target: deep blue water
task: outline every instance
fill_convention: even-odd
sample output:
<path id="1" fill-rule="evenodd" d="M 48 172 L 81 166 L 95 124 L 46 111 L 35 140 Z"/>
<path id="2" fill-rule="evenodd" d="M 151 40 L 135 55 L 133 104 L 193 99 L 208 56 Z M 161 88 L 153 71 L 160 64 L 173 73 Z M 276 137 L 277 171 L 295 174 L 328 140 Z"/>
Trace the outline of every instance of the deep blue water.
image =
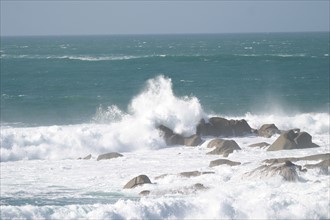
<path id="1" fill-rule="evenodd" d="M 254 113 L 271 112 L 280 109 L 286 112 L 329 112 L 329 33 L 259 33 L 253 34 L 173 35 L 103 36 L 21 37 L 1 37 L 1 123 L 16 123 L 30 125 L 71 124 L 89 122 L 94 117 L 97 107 L 115 105 L 125 110 L 134 96 L 140 93 L 148 79 L 163 75 L 172 79 L 174 93 L 178 96 L 197 96 L 206 112 L 237 116 L 250 112 Z"/>

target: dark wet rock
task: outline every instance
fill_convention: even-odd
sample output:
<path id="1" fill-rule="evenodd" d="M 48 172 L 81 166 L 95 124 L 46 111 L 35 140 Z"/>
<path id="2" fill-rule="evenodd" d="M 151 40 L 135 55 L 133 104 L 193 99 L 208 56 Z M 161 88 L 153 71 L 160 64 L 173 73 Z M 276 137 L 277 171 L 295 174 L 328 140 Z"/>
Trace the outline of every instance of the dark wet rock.
<path id="1" fill-rule="evenodd" d="M 261 126 L 258 131 L 258 135 L 264 137 L 269 138 L 273 136 L 275 134 L 279 134 L 281 133 L 279 129 L 274 125 L 276 124 L 265 124 Z"/>
<path id="2" fill-rule="evenodd" d="M 214 174 L 214 172 L 206 172 L 194 171 L 191 171 L 187 172 L 183 172 L 179 173 L 180 176 L 190 178 L 190 177 L 194 177 L 207 174 Z"/>
<path id="3" fill-rule="evenodd" d="M 251 177 L 257 177 L 261 178 L 277 176 L 281 176 L 284 180 L 289 181 L 297 181 L 299 177 L 298 174 L 299 171 L 304 172 L 307 170 L 302 169 L 302 167 L 295 164 L 290 161 L 286 161 L 282 163 L 275 162 L 271 164 L 262 165 L 251 172 L 244 174 Z"/>
<path id="4" fill-rule="evenodd" d="M 130 189 L 135 187 L 139 185 L 147 184 L 151 184 L 151 182 L 148 176 L 144 175 L 140 175 L 136 177 L 135 177 L 128 182 L 124 187 L 124 189 Z"/>
<path id="5" fill-rule="evenodd" d="M 224 118 L 218 117 L 213 117 L 209 119 L 209 122 L 205 122 L 203 118 L 198 125 L 197 124 L 196 131 L 197 135 L 206 136 L 223 136 L 227 137 L 232 136 L 242 136 L 250 134 L 253 134 L 252 129 L 244 119 L 240 120 L 228 120 Z"/>
<path id="6" fill-rule="evenodd" d="M 223 165 L 236 166 L 242 164 L 239 162 L 232 161 L 225 159 L 216 159 L 218 160 L 211 161 L 209 165 L 209 167 L 213 167 L 221 165 Z"/>
<path id="7" fill-rule="evenodd" d="M 196 146 L 200 145 L 203 142 L 200 136 L 198 135 L 193 135 L 189 137 L 185 137 L 179 134 L 174 133 L 171 129 L 163 125 L 161 125 L 157 128 L 160 130 L 161 134 L 161 135 L 164 139 L 167 145 L 171 146 L 174 145 Z"/>
<path id="8" fill-rule="evenodd" d="M 261 143 L 257 143 L 249 145 L 247 146 L 249 147 L 257 147 L 261 148 L 269 146 L 271 144 L 264 142 L 259 142 Z"/>
<path id="9" fill-rule="evenodd" d="M 302 132 L 294 130 L 290 130 L 281 134 L 275 141 L 267 150 L 268 151 L 288 150 L 293 149 L 298 149 L 309 148 L 320 147 L 312 142 L 312 137 L 306 132 Z"/>
<path id="10" fill-rule="evenodd" d="M 192 135 L 192 136 L 184 138 L 184 145 L 187 146 L 197 146 L 201 144 L 202 142 L 203 144 L 203 142 L 200 136 L 198 135 Z"/>
<path id="11" fill-rule="evenodd" d="M 207 154 L 224 155 L 222 156 L 227 157 L 229 154 L 234 152 L 234 150 L 241 150 L 241 149 L 237 143 L 233 140 L 224 140 L 224 142 L 221 138 L 220 141 L 212 143 L 217 143 L 217 144 L 213 146 L 216 147 L 213 151 L 207 153 Z M 210 144 L 212 141 L 209 143 Z"/>
<path id="12" fill-rule="evenodd" d="M 142 191 L 138 194 L 141 196 L 148 196 L 151 192 L 148 190 L 143 190 L 145 191 Z"/>
<path id="13" fill-rule="evenodd" d="M 154 179 L 156 180 L 164 178 L 170 174 L 161 174 L 163 175 L 156 176 Z"/>
<path id="14" fill-rule="evenodd" d="M 112 153 L 108 153 L 100 155 L 97 157 L 97 161 L 101 160 L 114 159 L 112 158 L 122 157 L 123 155 L 119 153 L 115 152 L 110 152 Z"/>
<path id="15" fill-rule="evenodd" d="M 204 185 L 200 183 L 197 183 L 193 185 L 192 188 L 196 190 L 207 190 L 208 188 L 204 186 Z"/>
<path id="16" fill-rule="evenodd" d="M 224 139 L 216 138 L 218 139 L 214 139 L 209 142 L 207 146 L 209 148 L 217 147 L 222 145 L 226 140 Z"/>

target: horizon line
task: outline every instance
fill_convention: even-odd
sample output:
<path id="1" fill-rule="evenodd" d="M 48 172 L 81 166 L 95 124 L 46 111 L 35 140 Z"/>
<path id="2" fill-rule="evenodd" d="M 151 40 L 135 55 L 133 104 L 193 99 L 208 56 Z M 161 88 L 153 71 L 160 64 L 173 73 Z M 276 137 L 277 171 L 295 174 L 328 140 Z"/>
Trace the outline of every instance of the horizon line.
<path id="1" fill-rule="evenodd" d="M 197 32 L 175 33 L 124 33 L 102 34 L 33 34 L 11 35 L 1 35 L 0 33 L 0 37 L 65 37 L 86 36 L 142 36 L 173 35 L 211 35 L 232 34 L 259 34 L 286 33 L 330 33 L 330 30 L 324 30 L 320 31 L 262 31 L 240 32 Z"/>

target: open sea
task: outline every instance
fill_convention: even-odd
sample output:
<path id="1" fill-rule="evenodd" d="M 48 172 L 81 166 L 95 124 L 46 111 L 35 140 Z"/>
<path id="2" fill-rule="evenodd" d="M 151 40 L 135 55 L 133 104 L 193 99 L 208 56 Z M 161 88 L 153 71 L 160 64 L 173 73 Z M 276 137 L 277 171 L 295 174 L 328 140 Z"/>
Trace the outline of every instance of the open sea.
<path id="1" fill-rule="evenodd" d="M 329 51 L 330 45 L 329 32 L 305 33 L 200 34 L 180 35 L 150 35 L 1 37 L 0 61 L 1 67 L 1 200 L 1 219 L 186 219 L 330 219 L 330 185 L 329 172 L 314 170 L 301 174 L 301 180 L 293 183 L 274 178 L 263 180 L 244 179 L 243 174 L 258 167 L 264 159 L 293 156 L 303 156 L 330 152 L 329 119 L 330 94 Z M 259 128 L 262 124 L 273 123 L 281 130 L 298 128 L 311 134 L 319 148 L 272 152 L 268 152 L 264 149 L 250 149 L 249 144 L 265 141 L 272 144 L 279 135 L 269 138 L 250 136 L 234 139 L 243 150 L 230 155 L 228 159 L 242 162 L 243 166 L 233 167 L 225 166 L 210 168 L 207 164 L 220 156 L 208 155 L 207 143 L 213 138 L 204 136 L 205 143 L 195 148 L 182 146 L 168 147 L 155 127 L 162 124 L 185 136 L 195 134 L 198 121 L 217 115 L 230 119 L 245 119 L 252 128 Z M 130 179 L 141 174 L 147 174 L 154 184 L 146 185 L 129 190 L 122 188 Z M 215 174 L 189 178 L 178 177 L 174 174 L 193 170 L 215 172 Z M 125 156 L 107 161 L 96 161 L 97 155 L 109 152 L 119 152 Z M 189 186 L 200 183 L 210 189 L 202 192 L 191 192 Z M 138 193 L 143 190 L 152 190 L 150 195 L 142 198 Z M 158 181 L 154 178 L 162 174 L 173 174 Z M 89 154 L 93 154 L 91 160 L 76 160 Z"/>

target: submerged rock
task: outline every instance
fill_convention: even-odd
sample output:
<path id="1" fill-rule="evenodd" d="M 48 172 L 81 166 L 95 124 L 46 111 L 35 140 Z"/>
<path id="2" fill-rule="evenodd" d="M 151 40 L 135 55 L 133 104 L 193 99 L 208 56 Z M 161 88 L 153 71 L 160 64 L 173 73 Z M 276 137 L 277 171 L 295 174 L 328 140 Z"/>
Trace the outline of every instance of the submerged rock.
<path id="1" fill-rule="evenodd" d="M 242 164 L 239 162 L 232 161 L 225 159 L 216 159 L 218 160 L 211 161 L 209 165 L 209 167 L 213 167 L 221 165 L 223 165 L 236 166 Z"/>
<path id="2" fill-rule="evenodd" d="M 258 135 L 264 137 L 270 138 L 271 137 L 275 134 L 280 134 L 280 130 L 274 125 L 276 124 L 265 124 L 261 126 L 258 130 Z"/>
<path id="3" fill-rule="evenodd" d="M 183 177 L 188 177 L 188 178 L 202 175 L 209 174 L 214 174 L 214 172 L 209 172 L 211 171 L 207 172 L 194 171 L 191 171 L 187 172 L 182 172 L 178 174 Z"/>
<path id="4" fill-rule="evenodd" d="M 216 147 L 213 151 L 206 153 L 209 154 L 222 155 L 226 157 L 231 153 L 233 153 L 235 149 L 236 150 L 241 150 L 241 149 L 237 143 L 233 140 L 229 140 L 215 139 L 210 142 L 208 146 Z"/>
<path id="5" fill-rule="evenodd" d="M 275 141 L 267 150 L 268 151 L 288 150 L 293 149 L 298 149 L 309 148 L 320 147 L 312 142 L 312 137 L 306 132 L 302 132 L 295 130 L 290 130 L 281 134 Z"/>
<path id="6" fill-rule="evenodd" d="M 138 194 L 141 196 L 147 196 L 152 192 L 148 190 L 143 190 L 145 191 L 142 191 Z"/>
<path id="7" fill-rule="evenodd" d="M 97 161 L 102 160 L 111 159 L 119 157 L 122 157 L 123 155 L 119 153 L 113 152 L 109 153 L 108 153 L 100 155 L 97 157 Z"/>
<path id="8" fill-rule="evenodd" d="M 135 187 L 139 185 L 147 184 L 151 184 L 151 182 L 148 176 L 144 175 L 140 175 L 136 177 L 135 177 L 128 182 L 124 187 L 124 189 L 130 189 Z"/>
<path id="9" fill-rule="evenodd" d="M 224 118 L 218 117 L 214 117 L 210 118 L 208 123 L 207 124 L 203 118 L 198 125 L 197 124 L 196 130 L 197 135 L 206 136 L 226 136 L 224 137 L 233 136 L 242 136 L 250 134 L 253 134 L 252 129 L 244 119 L 240 120 L 228 120 Z"/>

